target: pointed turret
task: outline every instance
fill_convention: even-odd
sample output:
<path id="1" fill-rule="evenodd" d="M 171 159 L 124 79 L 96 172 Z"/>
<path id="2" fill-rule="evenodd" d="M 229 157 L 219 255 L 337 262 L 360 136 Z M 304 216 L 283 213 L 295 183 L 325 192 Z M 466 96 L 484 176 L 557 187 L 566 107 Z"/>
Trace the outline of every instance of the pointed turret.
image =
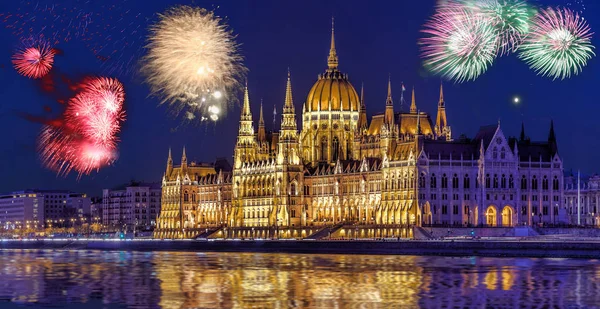
<path id="1" fill-rule="evenodd" d="M 280 139 L 292 138 L 295 139 L 297 138 L 297 127 L 295 113 L 295 109 L 293 103 L 291 81 L 291 74 L 288 68 L 288 72 L 286 88 L 286 94 L 285 99 L 282 116 L 281 130 Z"/>
<path id="2" fill-rule="evenodd" d="M 265 124 L 263 114 L 263 107 L 262 98 L 261 100 L 260 111 L 259 115 L 258 134 L 257 138 L 259 142 L 264 142 L 266 141 L 266 137 Z"/>
<path id="3" fill-rule="evenodd" d="M 360 97 L 361 102 L 361 106 L 357 126 L 360 132 L 368 127 L 366 111 L 366 106 L 364 100 L 364 84 L 362 84 L 361 87 L 361 99 Z"/>
<path id="4" fill-rule="evenodd" d="M 417 110 L 415 96 L 415 90 L 413 86 L 412 92 L 412 96 L 410 109 L 410 113 L 417 113 Z"/>
<path id="5" fill-rule="evenodd" d="M 171 148 L 169 146 L 168 156 L 167 165 L 166 174 L 168 178 L 172 172 L 173 168 L 173 161 L 172 157 Z"/>
<path id="6" fill-rule="evenodd" d="M 385 114 L 384 121 L 389 127 L 390 129 L 393 127 L 394 123 L 394 110 L 392 97 L 391 86 L 391 75 L 388 79 L 388 86 L 386 104 Z"/>
<path id="7" fill-rule="evenodd" d="M 550 127 L 549 135 L 548 138 L 548 142 L 556 142 L 555 132 L 554 131 L 553 120 L 551 120 Z"/>
<path id="8" fill-rule="evenodd" d="M 277 160 L 278 164 L 288 164 L 286 163 L 296 164 L 300 163 L 298 147 L 298 138 L 296 121 L 295 110 L 292 97 L 291 76 L 288 68 L 288 72 L 286 88 L 286 94 L 282 116 L 282 120 L 278 143 L 279 148 L 278 149 Z"/>
<path id="9" fill-rule="evenodd" d="M 331 41 L 330 50 L 328 58 L 328 64 L 329 70 L 336 70 L 338 66 L 338 58 L 335 47 L 334 28 L 334 19 L 332 16 L 332 24 Z"/>
<path id="10" fill-rule="evenodd" d="M 251 161 L 255 159 L 256 151 L 256 142 L 251 111 L 250 106 L 248 88 L 246 84 L 242 109 L 241 113 L 240 122 L 236 146 L 234 153 L 235 167 L 239 168 L 243 162 Z"/>
<path id="11" fill-rule="evenodd" d="M 187 166 L 187 158 L 185 146 L 183 147 L 183 151 L 181 160 L 181 164 L 182 168 L 188 167 Z"/>
<path id="12" fill-rule="evenodd" d="M 525 135 L 524 122 L 522 122 L 521 130 L 520 135 L 520 141 L 524 141 L 526 137 Z"/>
<path id="13" fill-rule="evenodd" d="M 548 142 L 553 154 L 559 153 L 558 152 L 557 143 L 555 134 L 554 129 L 553 120 L 551 120 L 550 127 L 549 135 L 548 138 Z"/>
<path id="14" fill-rule="evenodd" d="M 438 137 L 442 137 L 446 139 L 446 140 L 450 140 L 450 128 L 448 124 L 446 114 L 444 97 L 443 90 L 443 85 L 444 84 L 440 83 L 440 92 L 439 96 L 438 109 L 437 113 L 435 130 Z"/>

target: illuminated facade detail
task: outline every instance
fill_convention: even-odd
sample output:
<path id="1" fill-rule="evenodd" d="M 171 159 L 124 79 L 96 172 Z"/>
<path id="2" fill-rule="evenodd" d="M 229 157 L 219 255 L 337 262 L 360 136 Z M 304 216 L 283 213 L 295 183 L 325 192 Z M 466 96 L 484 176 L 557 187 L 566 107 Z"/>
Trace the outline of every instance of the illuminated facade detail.
<path id="1" fill-rule="evenodd" d="M 280 132 L 265 132 L 261 105 L 257 133 L 254 129 L 248 89 L 245 90 L 232 170 L 203 169 L 195 174 L 217 180 L 204 185 L 193 177 L 184 154 L 181 167 L 174 167 L 170 155 L 163 185 L 163 210 L 159 219 L 156 237 L 194 237 L 217 227 L 221 228 L 220 235 L 255 235 L 255 229 L 261 231 L 259 235 L 274 235 L 264 229 L 295 229 L 320 227 L 325 225 L 368 224 L 384 228 L 396 225 L 425 225 L 429 224 L 511 226 L 535 223 L 540 212 L 544 222 L 555 222 L 558 216 L 547 208 L 556 200 L 563 200 L 563 169 L 552 127 L 548 141 L 532 142 L 525 138 L 506 138 L 499 125 L 482 127 L 473 140 L 462 137 L 453 139 L 446 113 L 446 104 L 441 86 L 435 123 L 428 113 L 419 111 L 414 87 L 409 112 L 395 112 L 391 84 L 388 80 L 385 113 L 375 114 L 368 122 L 363 88 L 359 97 L 347 76 L 338 70 L 338 62 L 333 29 L 327 70 L 319 76 L 303 104 L 300 133 L 296 126 L 296 116 L 292 96 L 291 76 L 288 72 Z M 559 189 L 541 184 L 557 178 Z M 196 200 L 186 199 L 185 192 L 196 195 Z"/>

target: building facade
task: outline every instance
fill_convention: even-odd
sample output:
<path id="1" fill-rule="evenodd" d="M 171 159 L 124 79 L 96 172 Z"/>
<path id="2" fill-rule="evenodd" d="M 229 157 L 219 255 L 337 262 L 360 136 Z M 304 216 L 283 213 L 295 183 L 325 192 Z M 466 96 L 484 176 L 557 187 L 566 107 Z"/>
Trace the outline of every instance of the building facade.
<path id="1" fill-rule="evenodd" d="M 60 227 L 69 227 L 82 224 L 86 222 L 90 214 L 90 207 L 91 203 L 90 199 L 86 194 L 76 193 L 70 191 L 58 190 L 43 190 L 34 189 L 28 190 L 18 191 L 6 194 L 0 196 L 0 227 L 6 229 L 18 229 L 22 228 L 33 229 L 38 229 L 55 226 Z"/>
<path id="2" fill-rule="evenodd" d="M 185 149 L 180 166 L 174 166 L 170 151 L 163 183 L 163 210 L 158 220 L 157 237 L 193 237 L 210 225 L 232 229 L 297 228 L 329 225 L 360 224 L 379 226 L 404 225 L 476 225 L 499 226 L 531 225 L 537 221 L 552 222 L 558 220 L 558 210 L 563 204 L 563 168 L 552 123 L 547 140 L 535 143 L 525 136 L 524 125 L 519 138 L 505 137 L 500 124 L 482 127 L 474 138 L 454 138 L 446 114 L 446 104 L 441 86 L 435 121 L 428 114 L 419 110 L 413 88 L 409 111 L 396 111 L 389 81 L 384 113 L 374 115 L 368 122 L 363 90 L 359 96 L 346 75 L 338 70 L 338 60 L 333 30 L 327 67 L 310 90 L 300 113 L 301 125 L 298 132 L 296 112 L 292 97 L 291 77 L 288 73 L 280 132 L 266 132 L 261 108 L 256 132 L 250 106 L 249 92 L 246 87 L 231 172 L 188 165 Z"/>
<path id="3" fill-rule="evenodd" d="M 119 230 L 129 230 L 154 229 L 156 225 L 156 219 L 161 209 L 161 187 L 160 183 L 139 183 L 133 182 L 129 184 L 115 189 L 104 189 L 102 199 L 102 212 L 101 221 L 104 226 L 110 229 Z"/>
<path id="4" fill-rule="evenodd" d="M 600 226 L 600 175 L 595 175 L 588 177 L 575 176 L 571 174 L 565 178 L 566 187 L 565 192 L 565 202 L 567 214 L 569 219 L 568 224 L 575 225 Z"/>

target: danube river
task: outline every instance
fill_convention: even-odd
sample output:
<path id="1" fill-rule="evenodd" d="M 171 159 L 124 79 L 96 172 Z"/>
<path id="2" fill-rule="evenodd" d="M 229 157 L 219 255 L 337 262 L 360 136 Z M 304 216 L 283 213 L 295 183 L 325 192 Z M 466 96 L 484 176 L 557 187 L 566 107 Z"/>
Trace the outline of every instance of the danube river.
<path id="1" fill-rule="evenodd" d="M 198 253 L 78 251 L 6 250 L 0 252 L 0 308 L 64 307 L 69 308 L 517 308 L 596 308 L 600 302 L 600 260 L 506 258 L 464 258 L 374 255 L 315 255 L 247 253 Z"/>

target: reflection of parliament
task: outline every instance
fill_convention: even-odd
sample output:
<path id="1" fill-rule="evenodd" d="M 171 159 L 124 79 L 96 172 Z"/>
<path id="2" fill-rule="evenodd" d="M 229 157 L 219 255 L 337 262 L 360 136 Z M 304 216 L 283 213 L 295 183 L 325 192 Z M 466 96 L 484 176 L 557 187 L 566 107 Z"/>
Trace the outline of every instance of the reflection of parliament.
<path id="1" fill-rule="evenodd" d="M 162 186 L 162 207 L 154 237 L 195 237 L 210 230 L 224 237 L 271 236 L 275 229 L 280 237 L 305 237 L 327 226 L 353 225 L 375 229 L 431 224 L 504 226 L 527 225 L 538 222 L 559 223 L 559 205 L 563 199 L 563 165 L 558 153 L 552 123 L 547 141 L 534 143 L 526 137 L 523 126 L 519 138 L 506 138 L 499 125 L 483 126 L 474 138 L 453 138 L 446 115 L 443 91 L 441 87 L 435 123 L 428 114 L 418 110 L 413 88 L 409 112 L 395 112 L 389 82 L 384 114 L 376 114 L 368 121 L 362 91 L 360 97 L 346 75 L 338 70 L 338 60 L 332 31 L 331 46 L 328 58 L 328 69 L 320 76 L 308 94 L 301 112 L 302 128 L 298 131 L 289 72 L 279 132 L 266 132 L 261 105 L 257 132 L 250 109 L 249 90 L 245 91 L 232 169 L 227 163 L 203 164 L 188 162 L 185 149 L 179 166 L 174 166 L 170 151 Z"/>

